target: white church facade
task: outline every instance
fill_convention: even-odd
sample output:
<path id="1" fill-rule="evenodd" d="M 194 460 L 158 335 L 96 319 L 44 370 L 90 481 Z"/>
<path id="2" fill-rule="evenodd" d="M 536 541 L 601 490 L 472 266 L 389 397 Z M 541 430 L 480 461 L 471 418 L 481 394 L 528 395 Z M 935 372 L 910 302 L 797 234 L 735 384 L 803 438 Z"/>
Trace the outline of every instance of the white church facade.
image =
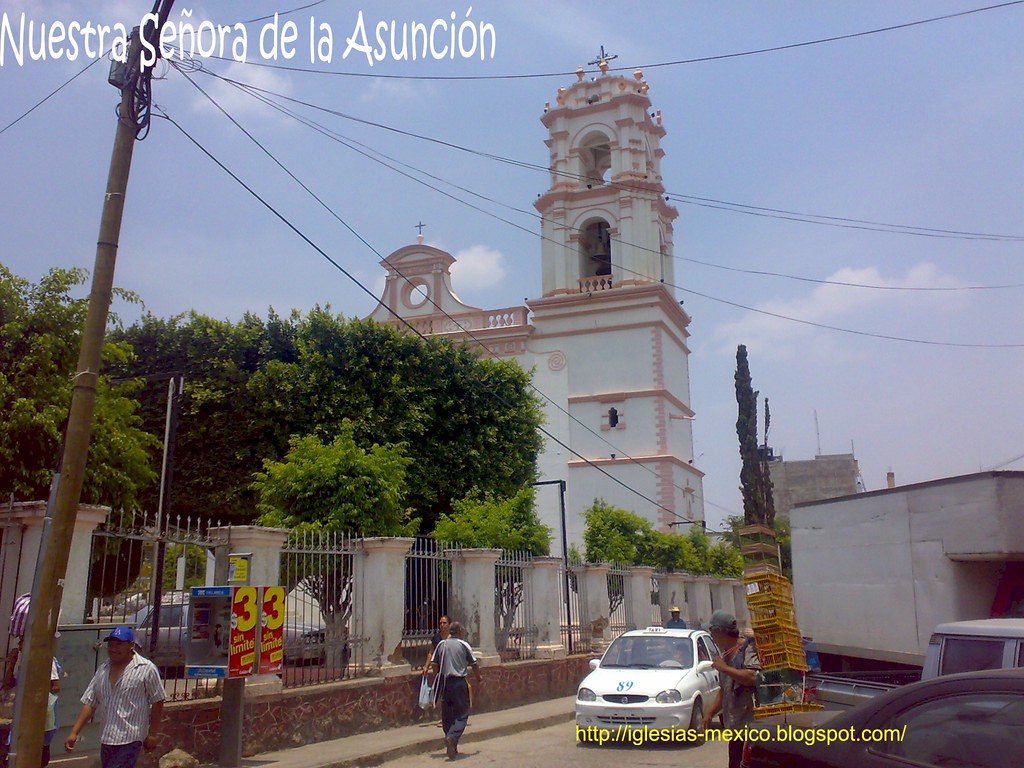
<path id="1" fill-rule="evenodd" d="M 513 360 L 534 373 L 533 381 L 545 410 L 545 447 L 537 462 L 542 481 L 565 481 L 566 534 L 570 544 L 583 542 L 583 511 L 599 498 L 644 517 L 661 530 L 687 531 L 689 523 L 704 520 L 702 474 L 694 465 L 688 363 L 689 318 L 674 294 L 673 221 L 678 213 L 667 201 L 660 171 L 662 127 L 660 113 L 653 113 L 647 86 L 639 69 L 631 77 L 607 74 L 607 61 L 601 61 L 601 76 L 588 80 L 579 68 L 577 82 L 559 90 L 556 104 L 546 106 L 542 121 L 549 131 L 550 187 L 534 203 L 542 218 L 541 295 L 521 306 L 487 310 L 463 304 L 452 290 L 450 268 L 455 260 L 450 254 L 420 242 L 399 249 L 380 262 L 387 272 L 384 294 L 370 319 L 396 325 L 395 312 L 425 335 L 442 335 L 487 349 L 493 356 Z M 554 531 L 552 553 L 561 553 L 561 520 L 557 486 L 537 488 L 537 507 L 542 519 Z"/>

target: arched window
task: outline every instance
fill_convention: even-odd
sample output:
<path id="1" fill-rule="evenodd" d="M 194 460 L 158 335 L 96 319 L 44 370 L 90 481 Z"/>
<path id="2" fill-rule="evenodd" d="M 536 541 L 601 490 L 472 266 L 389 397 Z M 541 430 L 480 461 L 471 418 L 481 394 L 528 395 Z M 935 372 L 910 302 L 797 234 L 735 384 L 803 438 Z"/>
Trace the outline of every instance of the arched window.
<path id="1" fill-rule="evenodd" d="M 582 277 L 611 275 L 612 255 L 609 223 L 601 218 L 589 222 L 582 228 L 579 239 L 580 247 L 580 273 Z"/>
<path id="2" fill-rule="evenodd" d="M 609 139 L 601 132 L 592 132 L 580 143 L 581 175 L 581 181 L 587 188 L 591 188 L 604 185 L 608 182 L 608 173 L 611 167 L 611 149 Z"/>

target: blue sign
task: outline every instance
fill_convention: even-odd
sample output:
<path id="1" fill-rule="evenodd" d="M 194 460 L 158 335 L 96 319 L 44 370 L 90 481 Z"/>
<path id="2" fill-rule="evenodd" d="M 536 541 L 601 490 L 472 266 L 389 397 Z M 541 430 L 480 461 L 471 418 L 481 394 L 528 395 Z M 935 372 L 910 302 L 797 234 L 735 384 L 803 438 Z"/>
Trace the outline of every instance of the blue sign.
<path id="1" fill-rule="evenodd" d="M 232 591 L 232 587 L 228 586 L 216 586 L 212 587 L 192 587 L 191 592 L 193 597 L 231 597 Z"/>

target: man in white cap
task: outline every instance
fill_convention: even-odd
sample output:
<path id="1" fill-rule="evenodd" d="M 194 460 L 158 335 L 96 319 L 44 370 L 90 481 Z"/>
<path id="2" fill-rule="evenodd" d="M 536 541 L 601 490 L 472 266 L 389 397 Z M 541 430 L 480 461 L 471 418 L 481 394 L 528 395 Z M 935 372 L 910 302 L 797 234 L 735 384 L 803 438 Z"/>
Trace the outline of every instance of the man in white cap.
<path id="1" fill-rule="evenodd" d="M 713 667 L 719 671 L 720 689 L 719 694 L 704 715 L 705 729 L 709 726 L 714 716 L 721 710 L 725 729 L 740 730 L 753 722 L 754 716 L 756 673 L 762 668 L 754 644 L 741 637 L 735 616 L 723 610 L 715 610 L 706 628 L 723 653 L 713 658 Z M 734 738 L 728 745 L 729 759 L 729 768 L 740 768 L 745 741 Z"/>
<path id="2" fill-rule="evenodd" d="M 103 724 L 100 740 L 100 760 L 103 768 L 134 768 L 142 748 L 151 751 L 155 750 L 166 695 L 157 668 L 152 662 L 136 653 L 134 632 L 131 627 L 121 626 L 113 630 L 104 640 L 107 646 L 108 660 L 99 667 L 82 697 L 83 706 L 64 745 L 68 752 L 73 751 L 80 732 L 94 714 L 98 713 Z"/>

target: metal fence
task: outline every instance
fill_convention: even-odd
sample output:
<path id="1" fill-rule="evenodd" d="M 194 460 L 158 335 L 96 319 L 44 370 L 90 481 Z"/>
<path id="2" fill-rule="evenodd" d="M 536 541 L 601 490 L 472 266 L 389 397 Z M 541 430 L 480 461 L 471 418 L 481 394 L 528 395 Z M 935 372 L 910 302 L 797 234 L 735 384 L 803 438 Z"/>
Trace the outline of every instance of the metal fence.
<path id="1" fill-rule="evenodd" d="M 163 674 L 168 697 L 173 701 L 219 695 L 219 688 L 213 680 L 186 680 L 184 676 L 188 615 L 188 589 L 213 583 L 214 545 L 208 538 L 209 521 L 179 517 L 163 531 L 140 515 L 128 515 L 98 527 L 92 536 L 88 578 L 88 597 L 83 617 L 66 617 L 70 623 L 105 624 L 124 624 L 136 627 L 136 640 L 143 654 L 157 664 Z"/>
<path id="2" fill-rule="evenodd" d="M 360 625 L 363 608 L 355 580 L 355 556 L 361 552 L 358 538 L 338 532 L 300 530 L 293 533 L 281 551 L 281 583 L 286 588 L 285 661 L 282 680 L 286 688 L 307 686 L 354 677 L 366 673 L 364 653 L 365 638 L 361 636 Z"/>
<path id="3" fill-rule="evenodd" d="M 615 637 L 627 630 L 636 629 L 636 624 L 632 615 L 633 604 L 631 599 L 632 585 L 629 566 L 618 564 L 614 564 L 607 573 L 607 580 L 609 627 L 611 638 Z"/>
<path id="4" fill-rule="evenodd" d="M 569 557 L 559 567 L 559 580 L 562 597 L 560 605 L 560 627 L 562 643 L 570 654 L 590 653 L 592 647 L 592 631 L 590 626 L 585 623 L 586 583 L 578 571 L 583 565 L 582 561 Z"/>
<path id="5" fill-rule="evenodd" d="M 658 574 L 654 573 L 651 578 L 651 604 L 649 616 L 650 621 L 649 626 L 662 626 L 663 622 L 659 598 L 659 581 Z"/>
<path id="6" fill-rule="evenodd" d="M 426 662 L 433 647 L 432 638 L 438 634 L 440 617 L 448 615 L 449 590 L 452 574 L 452 554 L 458 549 L 455 545 L 438 541 L 429 537 L 416 537 L 405 559 L 405 599 L 403 633 L 401 647 L 403 659 L 415 669 L 421 669 Z"/>
<path id="7" fill-rule="evenodd" d="M 526 551 L 504 550 L 495 564 L 495 596 L 494 600 L 495 638 L 496 648 L 502 661 L 529 659 L 535 658 L 537 629 L 533 618 L 532 601 L 530 592 L 529 573 L 532 562 L 532 555 Z"/>

